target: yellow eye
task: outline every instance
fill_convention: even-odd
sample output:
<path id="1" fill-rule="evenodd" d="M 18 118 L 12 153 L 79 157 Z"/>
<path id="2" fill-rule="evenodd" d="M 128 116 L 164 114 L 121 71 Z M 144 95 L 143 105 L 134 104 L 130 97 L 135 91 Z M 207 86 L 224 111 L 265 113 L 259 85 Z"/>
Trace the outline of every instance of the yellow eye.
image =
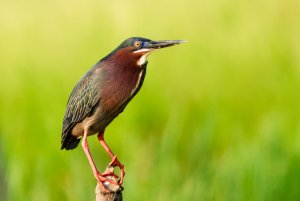
<path id="1" fill-rule="evenodd" d="M 135 49 L 136 48 L 140 48 L 141 46 L 141 42 L 139 41 L 135 41 L 134 44 Z"/>

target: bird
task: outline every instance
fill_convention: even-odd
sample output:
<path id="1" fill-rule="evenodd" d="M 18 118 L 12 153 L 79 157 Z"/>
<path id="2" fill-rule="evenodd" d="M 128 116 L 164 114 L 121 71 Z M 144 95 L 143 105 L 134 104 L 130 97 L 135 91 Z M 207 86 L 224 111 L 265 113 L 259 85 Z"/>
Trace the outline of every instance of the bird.
<path id="1" fill-rule="evenodd" d="M 71 150 L 77 147 L 82 138 L 81 144 L 96 179 L 102 188 L 108 191 L 103 183 L 108 182 L 119 185 L 122 185 L 125 174 L 124 165 L 120 163 L 117 157 L 112 151 L 106 143 L 104 139 L 104 132 L 107 126 L 121 113 L 132 99 L 139 91 L 144 81 L 148 60 L 148 56 L 155 50 L 187 42 L 183 40 L 152 40 L 140 37 L 132 37 L 123 41 L 119 46 L 106 56 L 97 62 L 77 83 L 70 94 L 67 104 L 63 122 L 61 138 L 61 149 Z M 120 168 L 120 177 L 113 173 L 99 173 L 90 152 L 87 139 L 89 136 L 97 134 L 98 140 L 111 159 L 109 166 Z M 119 177 L 118 181 L 111 180 L 107 179 L 107 176 Z"/>

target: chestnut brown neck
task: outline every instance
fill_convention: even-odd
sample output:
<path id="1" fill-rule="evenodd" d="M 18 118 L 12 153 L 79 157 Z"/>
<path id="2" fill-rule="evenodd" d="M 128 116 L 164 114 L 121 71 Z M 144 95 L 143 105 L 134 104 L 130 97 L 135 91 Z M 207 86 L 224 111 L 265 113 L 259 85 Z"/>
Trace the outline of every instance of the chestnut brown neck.
<path id="1" fill-rule="evenodd" d="M 101 92 L 102 96 L 102 101 L 106 108 L 107 109 L 119 108 L 121 105 L 126 104 L 135 95 L 142 85 L 145 73 L 145 69 L 146 65 L 138 66 L 137 61 L 141 55 L 134 54 L 130 47 L 121 49 L 102 62 L 104 63 L 102 64 L 103 71 L 102 84 L 106 86 L 103 87 Z"/>

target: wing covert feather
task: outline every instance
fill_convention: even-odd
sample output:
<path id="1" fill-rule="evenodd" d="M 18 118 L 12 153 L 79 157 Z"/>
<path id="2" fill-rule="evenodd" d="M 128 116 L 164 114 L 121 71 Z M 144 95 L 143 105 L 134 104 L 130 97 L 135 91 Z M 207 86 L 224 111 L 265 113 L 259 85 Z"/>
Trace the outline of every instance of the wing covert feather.
<path id="1" fill-rule="evenodd" d="M 73 127 L 76 123 L 80 122 L 90 115 L 92 111 L 94 106 L 96 105 L 100 98 L 100 94 L 98 86 L 99 82 L 99 80 L 97 80 L 97 76 L 94 75 L 90 72 L 88 72 L 76 85 L 73 90 L 69 98 L 63 122 L 62 137 L 62 142 L 68 133 L 69 129 Z"/>

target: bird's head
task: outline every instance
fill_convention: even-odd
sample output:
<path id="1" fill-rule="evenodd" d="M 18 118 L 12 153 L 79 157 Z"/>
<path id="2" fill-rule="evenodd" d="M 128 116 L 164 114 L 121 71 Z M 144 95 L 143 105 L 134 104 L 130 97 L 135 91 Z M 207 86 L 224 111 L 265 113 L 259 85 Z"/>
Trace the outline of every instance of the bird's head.
<path id="1" fill-rule="evenodd" d="M 112 57 L 115 55 L 117 55 L 116 59 L 124 60 L 128 60 L 135 61 L 138 66 L 142 66 L 143 65 L 147 62 L 147 58 L 150 54 L 152 52 L 155 50 L 167 47 L 186 42 L 187 41 L 181 40 L 160 40 L 156 41 L 144 38 L 138 37 L 131 37 L 122 42 L 114 51 L 109 54 L 106 58 Z"/>

